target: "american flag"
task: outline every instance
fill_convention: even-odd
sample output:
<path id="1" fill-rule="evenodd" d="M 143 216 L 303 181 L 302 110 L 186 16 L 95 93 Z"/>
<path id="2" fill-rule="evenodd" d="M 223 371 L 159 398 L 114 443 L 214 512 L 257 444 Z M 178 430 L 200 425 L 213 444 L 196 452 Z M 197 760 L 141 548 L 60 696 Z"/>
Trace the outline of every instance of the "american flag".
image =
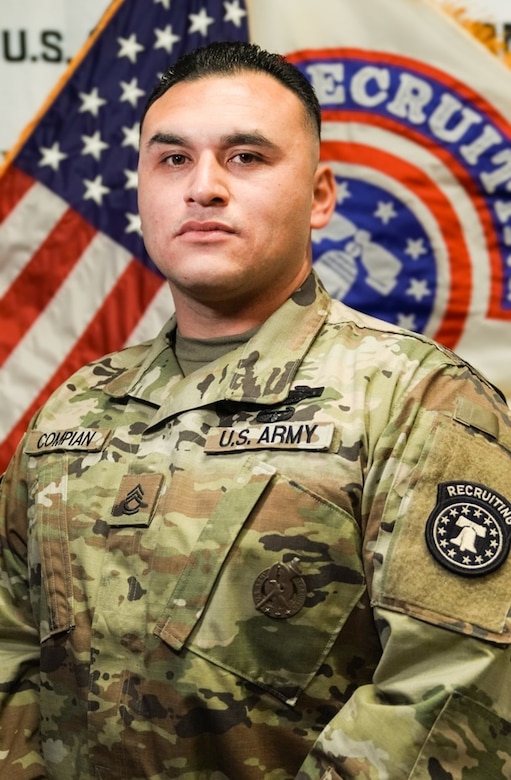
<path id="1" fill-rule="evenodd" d="M 173 309 L 169 291 L 144 250 L 136 204 L 136 172 L 140 113 L 146 97 L 162 72 L 183 53 L 212 40 L 247 40 L 247 15 L 243 0 L 119 0 L 111 4 L 96 30 L 44 108 L 38 120 L 11 157 L 0 182 L 0 474 L 31 417 L 51 392 L 81 365 L 105 353 L 154 335 Z"/>

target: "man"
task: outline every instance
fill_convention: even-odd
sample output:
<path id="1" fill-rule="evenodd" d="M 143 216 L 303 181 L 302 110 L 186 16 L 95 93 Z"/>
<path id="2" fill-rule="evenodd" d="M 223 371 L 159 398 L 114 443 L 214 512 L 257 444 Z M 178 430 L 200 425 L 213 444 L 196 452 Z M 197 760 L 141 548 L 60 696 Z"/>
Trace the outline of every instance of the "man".
<path id="1" fill-rule="evenodd" d="M 170 283 L 177 313 L 154 341 L 99 360 L 72 377 L 36 416 L 5 476 L 2 501 L 2 546 L 0 775 L 10 780 L 143 779 L 316 780 L 330 778 L 491 780 L 511 777 L 511 595 L 511 422 L 508 408 L 496 390 L 463 361 L 425 339 L 360 314 L 330 299 L 311 270 L 311 229 L 326 225 L 336 200 L 332 172 L 319 163 L 319 105 L 305 78 L 278 56 L 238 43 L 216 44 L 187 56 L 166 73 L 148 104 L 141 130 L 139 177 L 140 212 L 147 249 Z"/>

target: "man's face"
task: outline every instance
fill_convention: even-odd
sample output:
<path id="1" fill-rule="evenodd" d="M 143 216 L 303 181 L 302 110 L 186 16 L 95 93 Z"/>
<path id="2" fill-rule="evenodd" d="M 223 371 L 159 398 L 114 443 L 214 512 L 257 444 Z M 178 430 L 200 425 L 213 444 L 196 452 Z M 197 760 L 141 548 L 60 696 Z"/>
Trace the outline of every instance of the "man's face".
<path id="1" fill-rule="evenodd" d="M 331 171 L 317 168 L 318 142 L 305 118 L 305 110 L 298 97 L 266 73 L 245 72 L 235 76 L 212 76 L 175 85 L 151 106 L 143 123 L 139 165 L 139 205 L 145 243 L 149 254 L 170 283 L 178 309 L 179 299 L 192 299 L 206 305 L 235 311 L 275 298 L 275 308 L 304 280 L 310 269 L 310 228 L 323 226 L 329 219 L 334 199 Z"/>

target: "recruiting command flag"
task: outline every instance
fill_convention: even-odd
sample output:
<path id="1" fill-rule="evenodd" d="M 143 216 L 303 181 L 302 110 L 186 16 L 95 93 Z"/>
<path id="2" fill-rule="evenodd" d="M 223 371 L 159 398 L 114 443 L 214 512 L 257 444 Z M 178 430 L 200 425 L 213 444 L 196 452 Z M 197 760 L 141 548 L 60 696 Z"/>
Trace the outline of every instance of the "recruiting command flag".
<path id="1" fill-rule="evenodd" d="M 319 0 L 312 6 L 305 0 L 289 3 L 270 0 L 256 0 L 249 5 L 251 34 L 266 47 L 286 51 L 314 84 L 324 111 L 323 158 L 333 164 L 339 188 L 336 214 L 329 227 L 314 237 L 315 265 L 331 293 L 348 304 L 434 338 L 472 362 L 511 397 L 511 72 L 441 9 L 426 0 Z"/>

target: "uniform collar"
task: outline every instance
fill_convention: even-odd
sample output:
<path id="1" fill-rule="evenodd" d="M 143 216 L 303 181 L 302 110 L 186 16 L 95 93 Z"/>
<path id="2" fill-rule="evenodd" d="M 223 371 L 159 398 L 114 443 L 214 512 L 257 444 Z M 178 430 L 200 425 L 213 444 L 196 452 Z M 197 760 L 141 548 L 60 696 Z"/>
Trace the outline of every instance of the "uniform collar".
<path id="1" fill-rule="evenodd" d="M 131 397 L 159 408 L 152 425 L 181 412 L 221 401 L 270 405 L 280 402 L 288 396 L 297 370 L 330 310 L 331 300 L 313 271 L 302 286 L 263 324 L 255 336 L 246 343 L 188 376 L 183 378 L 168 337 L 176 325 L 174 317 L 165 326 L 153 342 L 142 364 L 116 378 L 105 387 L 106 393 L 117 398 Z"/>

